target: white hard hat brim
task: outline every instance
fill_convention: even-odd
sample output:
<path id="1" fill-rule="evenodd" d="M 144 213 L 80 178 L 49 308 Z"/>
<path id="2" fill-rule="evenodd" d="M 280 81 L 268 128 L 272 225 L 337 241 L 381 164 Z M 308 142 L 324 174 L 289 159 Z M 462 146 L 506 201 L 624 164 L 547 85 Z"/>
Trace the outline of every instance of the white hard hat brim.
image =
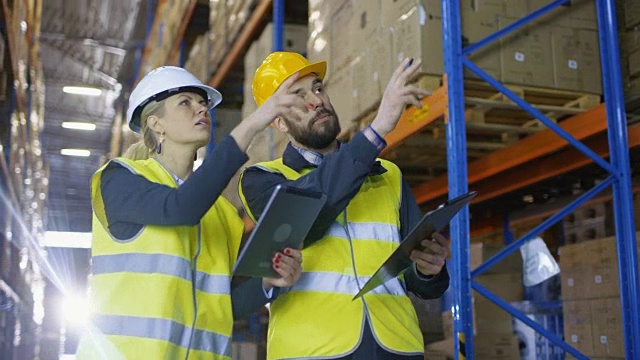
<path id="1" fill-rule="evenodd" d="M 195 84 L 186 86 L 169 89 L 163 91 L 150 97 L 145 101 L 136 107 L 132 115 L 131 121 L 129 121 L 129 126 L 131 130 L 139 134 L 141 131 L 140 116 L 144 108 L 149 102 L 163 99 L 167 97 L 158 98 L 158 95 L 164 94 L 168 94 L 168 96 L 172 96 L 182 92 L 187 92 L 194 89 L 198 89 L 205 92 L 208 98 L 208 111 L 220 104 L 222 97 L 221 93 L 212 87 L 202 84 Z"/>

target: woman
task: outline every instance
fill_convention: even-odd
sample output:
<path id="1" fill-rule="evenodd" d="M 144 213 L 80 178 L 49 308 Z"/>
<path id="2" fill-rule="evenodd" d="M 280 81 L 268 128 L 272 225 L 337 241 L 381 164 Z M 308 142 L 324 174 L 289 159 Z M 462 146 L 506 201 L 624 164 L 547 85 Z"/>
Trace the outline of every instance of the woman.
<path id="1" fill-rule="evenodd" d="M 146 75 L 131 93 L 127 115 L 130 128 L 142 136 L 142 141 L 130 148 L 125 157 L 112 160 L 95 173 L 92 179 L 93 229 L 91 296 L 95 312 L 93 323 L 95 332 L 82 342 L 78 355 L 85 358 L 176 359 L 230 359 L 233 318 L 256 310 L 274 297 L 273 288 L 293 285 L 301 274 L 301 254 L 299 250 L 287 249 L 273 257 L 273 267 L 280 278 L 253 279 L 231 288 L 231 269 L 236 259 L 244 225 L 233 206 L 219 194 L 247 158 L 245 152 L 253 136 L 268 125 L 274 117 L 271 110 L 256 112 L 236 127 L 206 158 L 197 170 L 193 172 L 193 162 L 197 149 L 209 143 L 211 122 L 208 110 L 221 102 L 221 95 L 214 89 L 203 84 L 183 68 L 161 67 Z"/>

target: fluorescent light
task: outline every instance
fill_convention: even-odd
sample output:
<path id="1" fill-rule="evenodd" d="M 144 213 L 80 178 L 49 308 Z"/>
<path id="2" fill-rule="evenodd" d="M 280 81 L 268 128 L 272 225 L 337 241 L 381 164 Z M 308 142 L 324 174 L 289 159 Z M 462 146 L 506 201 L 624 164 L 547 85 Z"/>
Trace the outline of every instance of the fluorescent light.
<path id="1" fill-rule="evenodd" d="M 90 150 L 82 149 L 61 149 L 61 155 L 72 156 L 87 157 L 91 155 L 91 154 Z"/>
<path id="2" fill-rule="evenodd" d="M 93 131 L 96 129 L 96 125 L 92 123 L 78 122 L 68 122 L 66 121 L 62 123 L 62 127 L 67 129 L 84 130 L 89 131 Z"/>
<path id="3" fill-rule="evenodd" d="M 64 86 L 63 88 L 63 92 L 71 94 L 85 95 L 90 96 L 97 96 L 101 95 L 102 91 L 101 89 L 94 88 L 90 87 L 70 86 Z"/>
<path id="4" fill-rule="evenodd" d="M 50 231 L 46 231 L 44 237 L 44 241 L 42 245 L 48 247 L 80 248 L 91 248 L 92 232 L 66 232 Z"/>

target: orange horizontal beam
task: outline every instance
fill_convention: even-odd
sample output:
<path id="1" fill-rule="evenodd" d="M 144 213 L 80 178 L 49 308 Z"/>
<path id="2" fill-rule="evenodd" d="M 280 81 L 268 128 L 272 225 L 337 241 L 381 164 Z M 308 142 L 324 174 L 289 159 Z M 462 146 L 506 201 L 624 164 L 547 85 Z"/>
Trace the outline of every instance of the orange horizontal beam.
<path id="1" fill-rule="evenodd" d="M 190 1 L 184 15 L 173 43 L 166 62 L 172 61 L 174 60 L 179 50 L 188 24 L 192 16 L 194 10 L 198 0 L 188 0 Z"/>
<path id="2" fill-rule="evenodd" d="M 257 29 L 260 23 L 267 15 L 272 6 L 272 0 L 261 0 L 254 10 L 251 16 L 243 28 L 237 39 L 222 61 L 218 69 L 209 82 L 209 85 L 216 88 L 220 85 L 232 68 L 239 61 L 243 51 L 247 48 Z"/>
<path id="3" fill-rule="evenodd" d="M 477 184 L 473 189 L 479 193 L 473 200 L 473 202 L 481 202 L 507 193 L 556 176 L 561 175 L 593 163 L 592 159 L 588 157 L 576 149 L 572 148 L 542 160 L 526 165 L 526 169 L 518 168 L 514 168 L 500 174 Z M 609 156 L 609 145 L 606 133 L 602 133 L 593 138 L 586 140 L 585 144 L 600 156 L 604 158 Z M 640 126 L 633 126 L 628 129 L 629 149 L 640 146 Z"/>
<path id="4" fill-rule="evenodd" d="M 488 218 L 484 218 L 478 221 L 472 221 L 470 224 L 470 237 L 472 238 L 484 234 L 497 231 L 503 231 L 504 219 L 502 213 Z M 518 226 L 519 224 L 529 222 L 538 219 L 543 219 L 551 216 L 557 213 L 560 209 L 565 207 L 567 203 L 559 202 L 556 207 L 548 208 L 538 211 L 527 216 L 518 217 L 509 221 L 509 226 Z M 586 201 L 582 206 L 587 206 L 611 200 L 613 196 L 609 188 L 597 196 L 596 197 Z M 632 185 L 632 193 L 636 194 L 636 193 L 640 192 L 640 185 Z"/>
<path id="5" fill-rule="evenodd" d="M 503 148 L 473 162 L 468 165 L 468 183 L 472 184 L 530 161 L 556 151 L 568 145 L 568 143 L 552 130 L 547 129 L 528 137 L 511 146 Z M 607 126 L 605 106 L 601 104 L 600 106 L 572 117 L 560 123 L 559 126 L 579 140 L 581 140 L 606 130 Z M 446 173 L 430 181 L 416 186 L 412 189 L 418 203 L 421 204 L 448 194 L 448 179 Z"/>
<path id="6" fill-rule="evenodd" d="M 388 134 L 385 138 L 387 146 L 383 152 L 384 154 L 394 147 L 400 144 L 406 139 L 419 132 L 427 126 L 440 118 L 444 117 L 447 106 L 447 89 L 446 85 L 439 88 L 429 96 L 421 99 L 422 109 L 419 109 L 414 106 L 409 107 L 402 115 L 393 131 Z"/>

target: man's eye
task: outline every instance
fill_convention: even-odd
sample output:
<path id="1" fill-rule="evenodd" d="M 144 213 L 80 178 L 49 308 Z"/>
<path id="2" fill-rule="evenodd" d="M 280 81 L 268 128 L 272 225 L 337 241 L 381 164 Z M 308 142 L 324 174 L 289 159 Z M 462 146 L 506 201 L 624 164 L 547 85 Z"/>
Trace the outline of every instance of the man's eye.
<path id="1" fill-rule="evenodd" d="M 315 89 L 315 92 L 317 93 L 321 93 L 325 90 L 321 87 L 319 87 Z"/>
<path id="2" fill-rule="evenodd" d="M 208 106 L 208 102 L 203 100 L 199 102 L 199 104 L 206 107 Z"/>

